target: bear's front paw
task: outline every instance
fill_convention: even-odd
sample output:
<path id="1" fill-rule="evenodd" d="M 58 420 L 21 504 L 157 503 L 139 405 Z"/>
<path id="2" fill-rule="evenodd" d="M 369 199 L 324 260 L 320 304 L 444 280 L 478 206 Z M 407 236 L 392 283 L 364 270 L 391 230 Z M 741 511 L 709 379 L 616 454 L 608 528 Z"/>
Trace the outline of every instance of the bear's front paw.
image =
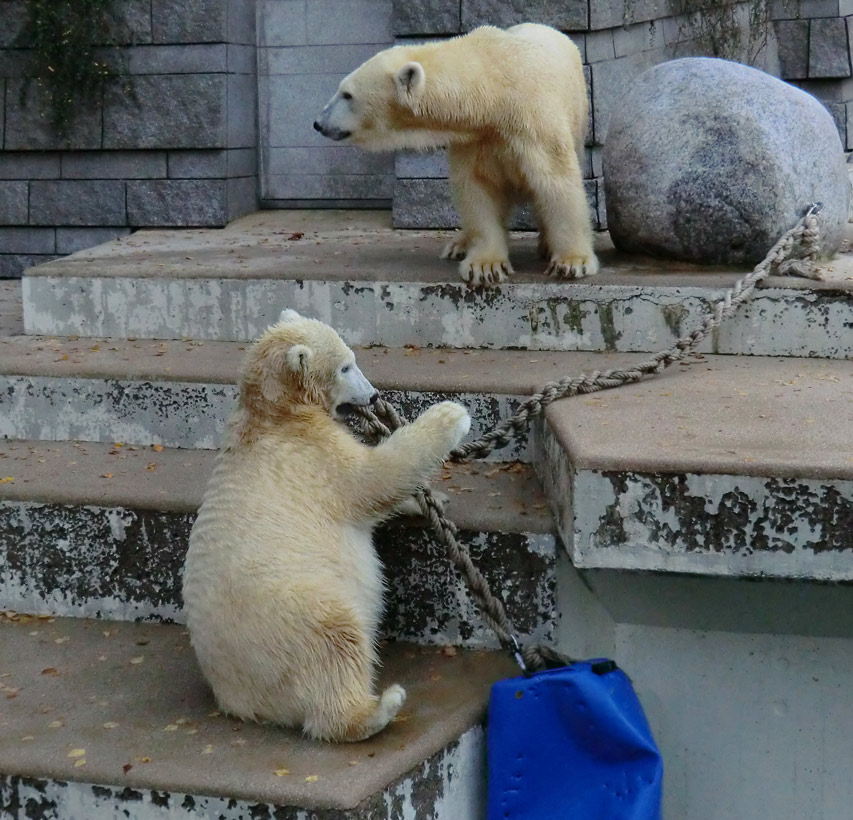
<path id="1" fill-rule="evenodd" d="M 460 277 L 468 284 L 474 286 L 490 286 L 502 283 L 514 272 L 507 259 L 487 258 L 469 258 L 464 259 L 460 266 Z"/>
<path id="2" fill-rule="evenodd" d="M 459 404 L 449 401 L 445 401 L 432 406 L 427 412 L 431 421 L 437 424 L 439 428 L 449 434 L 450 442 L 450 448 L 454 447 L 470 432 L 471 418 L 466 408 Z"/>
<path id="3" fill-rule="evenodd" d="M 594 275 L 599 271 L 599 262 L 593 253 L 587 254 L 573 254 L 560 257 L 553 257 L 545 273 L 550 277 L 561 279 L 578 279 Z"/>
<path id="4" fill-rule="evenodd" d="M 466 256 L 469 242 L 466 236 L 463 234 L 456 237 L 446 245 L 441 255 L 441 259 L 456 260 L 462 260 Z"/>

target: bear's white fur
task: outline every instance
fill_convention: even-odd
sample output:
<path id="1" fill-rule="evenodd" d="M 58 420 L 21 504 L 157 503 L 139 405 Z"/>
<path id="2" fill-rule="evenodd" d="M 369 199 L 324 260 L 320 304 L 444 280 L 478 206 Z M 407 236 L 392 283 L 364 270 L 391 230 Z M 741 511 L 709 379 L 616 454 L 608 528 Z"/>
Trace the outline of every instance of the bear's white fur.
<path id="1" fill-rule="evenodd" d="M 312 738 L 355 742 L 377 733 L 391 721 L 405 700 L 405 691 L 396 684 L 375 696 L 376 632 L 382 609 L 383 585 L 380 565 L 372 543 L 372 528 L 421 485 L 470 429 L 470 417 L 462 406 L 449 402 L 437 404 L 375 448 L 362 444 L 335 418 L 346 404 L 368 404 L 377 394 L 355 364 L 354 355 L 331 327 L 288 310 L 251 348 L 242 371 L 239 402 L 192 531 L 184 573 L 183 594 L 192 643 L 202 670 L 224 712 L 249 720 L 266 720 L 302 729 Z"/>
<path id="2" fill-rule="evenodd" d="M 553 28 L 537 24 L 522 24 L 503 30 L 487 26 L 449 40 L 421 45 L 398 46 L 380 52 L 346 77 L 313 126 L 331 139 L 348 141 L 370 150 L 423 149 L 448 145 L 450 175 L 461 220 L 461 234 L 446 247 L 444 257 L 462 260 L 459 273 L 466 282 L 489 285 L 503 281 L 512 270 L 509 262 L 506 224 L 514 202 L 532 201 L 540 226 L 540 251 L 549 261 L 547 274 L 560 278 L 574 279 L 595 274 L 599 266 L 593 250 L 591 221 L 580 169 L 588 117 L 588 102 L 580 52 L 569 38 Z"/>

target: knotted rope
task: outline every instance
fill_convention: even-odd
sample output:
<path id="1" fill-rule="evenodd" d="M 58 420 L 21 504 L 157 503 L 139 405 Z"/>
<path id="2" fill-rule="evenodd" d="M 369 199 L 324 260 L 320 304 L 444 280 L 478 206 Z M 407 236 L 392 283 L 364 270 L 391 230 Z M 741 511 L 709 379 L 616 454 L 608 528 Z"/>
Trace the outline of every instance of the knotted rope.
<path id="1" fill-rule="evenodd" d="M 740 279 L 708 310 L 700 326 L 675 342 L 672 346 L 629 368 L 590 372 L 547 384 L 527 399 L 509 419 L 474 441 L 463 444 L 452 451 L 449 458 L 456 463 L 464 463 L 483 458 L 526 432 L 529 422 L 538 416 L 554 401 L 582 393 L 592 393 L 636 382 L 648 376 L 659 373 L 692 353 L 700 343 L 751 297 L 757 285 L 775 271 L 781 274 L 795 273 L 815 279 L 814 266 L 819 250 L 819 227 L 817 217 L 822 205 L 816 202 L 810 206 L 802 219 L 779 239 L 753 271 Z M 452 563 L 464 576 L 484 619 L 496 634 L 502 646 L 513 655 L 525 674 L 571 662 L 549 647 L 534 643 L 522 648 L 513 630 L 502 601 L 492 593 L 487 581 L 473 563 L 467 550 L 458 540 L 456 526 L 444 514 L 442 506 L 427 487 L 414 493 L 421 512 L 447 551 Z M 387 401 L 381 399 L 371 407 L 357 407 L 359 427 L 367 439 L 377 442 L 389 437 L 397 429 L 407 423 Z"/>

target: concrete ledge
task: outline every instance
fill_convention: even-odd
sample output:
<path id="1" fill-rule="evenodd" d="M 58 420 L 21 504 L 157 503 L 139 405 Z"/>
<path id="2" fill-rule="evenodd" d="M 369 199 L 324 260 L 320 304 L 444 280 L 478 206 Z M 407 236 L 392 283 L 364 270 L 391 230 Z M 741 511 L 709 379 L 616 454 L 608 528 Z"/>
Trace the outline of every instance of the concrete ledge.
<path id="1" fill-rule="evenodd" d="M 831 581 L 853 580 L 850 558 L 853 517 L 853 451 L 848 430 L 853 429 L 853 373 L 845 362 L 720 358 L 693 363 L 683 372 L 668 372 L 660 378 L 594 396 L 579 397 L 555 404 L 546 412 L 547 422 L 539 425 L 534 446 L 536 466 L 557 519 L 559 531 L 576 566 L 730 576 L 763 576 Z"/>
<path id="2" fill-rule="evenodd" d="M 211 449 L 218 447 L 237 398 L 236 381 L 247 344 L 220 342 L 159 342 L 107 339 L 67 340 L 38 337 L 0 338 L 0 435 L 18 439 L 116 441 L 137 445 L 161 444 L 170 447 Z M 637 354 L 555 353 L 532 354 L 522 351 L 369 348 L 356 350 L 360 365 L 370 380 L 398 410 L 411 420 L 437 401 L 452 399 L 465 404 L 473 418 L 472 436 L 480 435 L 514 413 L 523 397 L 550 381 L 585 371 L 615 367 L 637 359 Z M 526 434 L 490 456 L 489 461 L 529 460 Z"/>
<path id="3" fill-rule="evenodd" d="M 284 213 L 239 223 L 228 230 L 139 232 L 120 241 L 30 270 L 24 282 L 25 328 L 30 334 L 240 340 L 254 338 L 276 319 L 282 306 L 294 307 L 334 325 L 350 344 L 620 351 L 657 351 L 694 327 L 705 309 L 743 274 L 742 270 L 705 268 L 616 253 L 605 234 L 596 237 L 603 270 L 598 276 L 575 282 L 546 281 L 532 235 L 513 235 L 509 251 L 517 272 L 507 284 L 488 290 L 468 288 L 458 277 L 456 265 L 438 259 L 448 233 L 390 230 L 365 217 L 316 218 Z M 704 344 L 705 352 L 843 358 L 853 356 L 849 302 L 853 289 L 853 253 L 847 252 L 824 267 L 825 282 L 776 277 Z"/>
<path id="4" fill-rule="evenodd" d="M 402 719 L 375 738 L 353 746 L 308 742 L 294 731 L 219 718 L 213 699 L 197 670 L 186 632 L 179 627 L 58 619 L 3 618 L 2 633 L 4 685 L 18 694 L 4 706 L 5 727 L 0 744 L 0 769 L 9 777 L 88 784 L 88 798 L 111 796 L 123 802 L 133 799 L 130 790 L 157 791 L 160 805 L 208 796 L 314 811 L 354 810 L 380 793 L 406 775 L 423 779 L 416 766 L 456 747 L 456 763 L 467 776 L 480 778 L 481 746 L 465 735 L 483 719 L 490 683 L 513 672 L 512 662 L 502 656 L 460 652 L 449 658 L 436 649 L 394 645 L 383 651 L 382 684 L 395 680 L 406 686 L 409 696 Z M 447 789 L 449 777 L 445 767 L 444 778 L 435 770 L 431 779 L 436 799 Z M 33 792 L 35 784 L 17 780 L 16 787 Z M 113 790 L 98 791 L 99 785 L 127 790 L 122 797 Z M 69 750 L 83 748 L 85 754 L 69 756 Z M 369 812 L 353 817 L 387 817 Z M 290 774 L 275 776 L 284 766 Z"/>
<path id="5" fill-rule="evenodd" d="M 0 448 L 0 548 L 0 609 L 89 617 L 183 621 L 180 580 L 190 529 L 216 455 L 210 451 L 167 450 L 83 443 L 8 442 Z M 493 588 L 506 602 L 508 613 L 520 634 L 550 639 L 556 620 L 555 564 L 557 545 L 545 499 L 530 469 L 514 463 L 480 465 L 439 471 L 432 485 L 450 497 L 449 514 L 459 528 L 459 536 Z M 494 647 L 496 643 L 465 586 L 444 552 L 419 520 L 399 518 L 378 529 L 375 539 L 388 587 L 382 634 L 423 643 Z"/>

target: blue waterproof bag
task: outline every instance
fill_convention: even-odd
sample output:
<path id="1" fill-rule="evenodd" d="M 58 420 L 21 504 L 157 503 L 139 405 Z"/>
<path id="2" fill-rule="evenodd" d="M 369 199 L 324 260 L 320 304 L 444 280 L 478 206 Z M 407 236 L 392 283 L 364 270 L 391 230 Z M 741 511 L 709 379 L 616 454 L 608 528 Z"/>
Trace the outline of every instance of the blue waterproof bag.
<path id="1" fill-rule="evenodd" d="M 488 790 L 488 820 L 660 820 L 663 764 L 641 706 L 628 677 L 610 660 L 597 660 L 497 682 L 491 690 L 488 732 L 489 783 Z"/>

